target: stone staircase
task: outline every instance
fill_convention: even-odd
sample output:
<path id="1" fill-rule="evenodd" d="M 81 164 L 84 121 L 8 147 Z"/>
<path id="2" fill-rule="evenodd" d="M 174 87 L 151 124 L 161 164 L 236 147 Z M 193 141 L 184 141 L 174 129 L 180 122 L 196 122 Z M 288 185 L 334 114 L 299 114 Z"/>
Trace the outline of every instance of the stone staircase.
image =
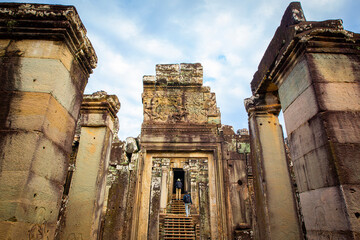
<path id="1" fill-rule="evenodd" d="M 174 195 L 173 198 L 168 205 L 167 212 L 166 214 L 160 214 L 160 218 L 159 235 L 159 239 L 174 239 L 172 240 L 179 239 L 188 239 L 195 240 L 200 239 L 199 219 L 199 215 L 192 215 L 188 217 L 185 216 L 185 206 L 182 200 L 176 200 Z"/>
<path id="2" fill-rule="evenodd" d="M 167 213 L 174 214 L 185 214 L 185 205 L 183 201 L 184 200 L 178 200 L 172 199 L 170 203 L 168 205 L 167 209 Z"/>

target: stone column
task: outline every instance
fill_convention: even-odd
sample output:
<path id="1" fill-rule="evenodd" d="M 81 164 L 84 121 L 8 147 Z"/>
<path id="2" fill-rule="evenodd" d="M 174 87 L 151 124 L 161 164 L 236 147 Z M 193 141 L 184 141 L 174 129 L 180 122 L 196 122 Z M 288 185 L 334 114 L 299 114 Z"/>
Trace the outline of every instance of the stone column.
<path id="1" fill-rule="evenodd" d="M 102 207 L 104 203 L 104 197 L 109 158 L 113 136 L 115 116 L 120 107 L 120 103 L 115 95 L 108 95 L 104 92 L 98 92 L 91 95 L 84 95 L 84 100 L 81 107 L 81 131 L 80 140 L 75 169 L 69 193 L 69 198 L 67 208 L 65 214 L 65 224 L 64 228 L 60 230 L 60 239 L 98 239 L 98 236 L 102 211 Z"/>
<path id="2" fill-rule="evenodd" d="M 162 166 L 161 189 L 161 195 L 160 208 L 160 212 L 162 213 L 166 213 L 167 204 L 168 200 L 168 196 L 169 186 L 168 187 L 169 178 L 168 180 L 169 172 L 170 158 L 167 164 L 168 165 Z"/>
<path id="3" fill-rule="evenodd" d="M 277 117 L 281 107 L 277 102 L 275 97 L 270 94 L 262 99 L 254 98 L 245 100 L 249 118 L 250 139 L 252 156 L 252 162 L 254 177 L 255 205 L 258 228 L 258 239 L 275 239 L 279 240 L 294 239 L 301 239 L 301 237 L 295 201 L 287 163 L 282 130 Z"/>
<path id="4" fill-rule="evenodd" d="M 279 87 L 279 95 L 283 109 L 292 159 L 294 163 L 294 167 L 308 239 L 319 239 L 319 237 L 339 239 L 360 239 L 360 233 L 360 133 L 360 58 L 359 43 L 343 45 L 351 34 L 347 36 L 335 35 L 326 37 L 326 40 L 332 43 L 314 41 L 306 44 L 318 45 L 316 49 L 308 49 L 304 55 L 296 59 L 296 63 L 285 76 Z"/>
<path id="5" fill-rule="evenodd" d="M 0 106 L 0 239 L 53 239 L 62 195 L 75 128 L 83 93 L 89 75 L 95 67 L 97 59 L 90 42 L 86 36 L 86 31 L 74 7 L 70 6 L 8 3 L 0 3 Z"/>
<path id="6" fill-rule="evenodd" d="M 209 205 L 210 207 L 209 190 L 209 185 L 207 179 L 202 179 L 202 180 L 199 184 L 199 215 L 201 224 L 200 233 L 202 239 L 211 239 L 211 233 L 210 210 Z"/>
<path id="7" fill-rule="evenodd" d="M 168 194 L 168 199 L 170 199 L 171 200 L 173 195 L 174 185 L 174 172 L 172 168 L 170 166 L 169 177 L 169 182 L 168 187 L 169 185 Z"/>
<path id="8" fill-rule="evenodd" d="M 148 235 L 147 239 L 151 240 L 154 239 L 159 239 L 159 216 L 161 203 L 162 172 L 163 170 L 162 163 L 168 159 L 157 158 L 153 158 L 153 162 L 151 182 L 151 189 L 149 203 L 150 207 L 149 212 L 148 231 Z"/>
<path id="9" fill-rule="evenodd" d="M 285 13 L 281 23 L 262 60 L 251 84 L 254 95 L 270 91 L 277 91 L 280 99 L 286 125 L 289 142 L 289 147 L 293 163 L 300 198 L 300 202 L 308 239 L 360 239 L 360 169 L 360 72 L 360 47 L 359 34 L 344 30 L 342 20 L 329 20 L 318 22 L 307 22 L 299 3 L 291 3 Z"/>

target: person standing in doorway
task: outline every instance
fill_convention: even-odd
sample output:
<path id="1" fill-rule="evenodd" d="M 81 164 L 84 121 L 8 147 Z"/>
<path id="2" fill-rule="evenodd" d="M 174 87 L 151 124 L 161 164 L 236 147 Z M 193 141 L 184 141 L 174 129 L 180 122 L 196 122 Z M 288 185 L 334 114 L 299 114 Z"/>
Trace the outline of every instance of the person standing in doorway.
<path id="1" fill-rule="evenodd" d="M 176 200 L 180 200 L 181 198 L 181 190 L 183 185 L 180 179 L 177 179 L 176 184 L 175 182 L 176 192 Z"/>
<path id="2" fill-rule="evenodd" d="M 185 191 L 185 196 L 184 194 L 183 200 L 185 204 L 186 217 L 188 217 L 190 214 L 190 204 L 192 204 L 192 202 L 191 195 Z"/>

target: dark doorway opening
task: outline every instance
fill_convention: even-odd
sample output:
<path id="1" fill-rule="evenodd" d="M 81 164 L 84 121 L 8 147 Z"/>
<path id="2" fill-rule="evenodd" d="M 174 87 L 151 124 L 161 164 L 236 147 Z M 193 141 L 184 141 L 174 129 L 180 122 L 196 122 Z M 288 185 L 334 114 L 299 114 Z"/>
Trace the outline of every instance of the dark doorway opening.
<path id="1" fill-rule="evenodd" d="M 183 193 L 184 191 L 184 186 L 185 184 L 184 179 L 185 173 L 183 169 L 181 168 L 173 168 L 174 175 L 173 184 L 173 193 L 176 193 L 175 182 L 176 184 L 177 178 L 178 180 L 179 178 L 182 183 L 183 184 L 181 192 Z"/>

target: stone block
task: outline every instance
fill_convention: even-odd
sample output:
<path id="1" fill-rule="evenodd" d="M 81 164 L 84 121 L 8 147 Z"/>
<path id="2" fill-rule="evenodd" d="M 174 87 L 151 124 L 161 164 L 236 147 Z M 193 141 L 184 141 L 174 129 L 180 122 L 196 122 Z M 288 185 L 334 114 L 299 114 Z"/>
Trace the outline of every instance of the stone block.
<path id="1" fill-rule="evenodd" d="M 5 134 L 4 133 L 0 135 L 3 139 L 3 143 L 2 148 L 3 158 L 1 162 L 1 171 L 17 172 L 22 171 L 26 172 L 30 170 L 32 172 L 36 174 L 52 181 L 58 182 L 59 185 L 63 185 L 64 178 L 67 170 L 68 154 L 61 149 L 55 144 L 44 136 L 42 133 L 36 132 L 13 132 Z"/>
<path id="2" fill-rule="evenodd" d="M 45 178 L 32 173 L 31 172 L 28 176 L 27 184 L 24 191 L 23 197 L 28 204 L 28 208 L 24 208 L 24 206 L 18 208 L 17 215 L 20 217 L 21 221 L 30 222 L 41 223 L 45 221 L 52 223 L 57 221 L 58 214 L 58 210 L 60 206 L 61 198 L 63 191 L 63 186 L 56 182 L 50 181 Z"/>
<path id="3" fill-rule="evenodd" d="M 317 102 L 314 90 L 313 90 L 312 86 L 310 86 L 292 102 L 284 112 L 284 117 L 286 130 L 288 135 L 289 135 L 296 129 L 313 117 L 319 111 Z"/>
<path id="4" fill-rule="evenodd" d="M 8 222 L 0 221 L 0 239 L 52 239 L 55 233 L 56 227 L 56 223 L 49 223 L 45 222 L 41 224 L 28 223 L 20 222 Z M 24 231 L 19 231 L 19 229 L 23 230 Z"/>
<path id="5" fill-rule="evenodd" d="M 179 64 L 157 64 L 156 67 L 156 78 L 157 82 L 165 82 L 163 83 L 173 82 L 175 83 L 180 81 L 180 68 Z"/>
<path id="6" fill-rule="evenodd" d="M 27 131 L 37 131 L 42 132 L 51 140 L 62 148 L 67 152 L 71 152 L 71 145 L 73 138 L 75 127 L 75 121 L 68 112 L 50 94 L 44 93 L 20 92 L 15 92 L 12 96 L 9 113 L 6 120 L 5 127 L 11 129 L 21 129 Z"/>
<path id="7" fill-rule="evenodd" d="M 191 64 L 181 63 L 180 66 L 180 79 L 181 83 L 195 84 L 199 84 L 202 85 L 203 81 L 203 68 L 201 64 L 199 63 Z"/>
<path id="8" fill-rule="evenodd" d="M 246 185 L 247 179 L 246 169 L 246 165 L 245 161 L 239 160 L 228 160 L 227 163 L 228 163 L 227 170 L 228 168 L 229 179 L 229 183 L 231 184 L 235 183 L 234 184 L 240 185 L 238 186 Z"/>
<path id="9" fill-rule="evenodd" d="M 324 111 L 360 111 L 360 98 L 359 83 L 315 83 L 314 86 L 318 101 L 319 108 Z"/>
<path id="10" fill-rule="evenodd" d="M 120 164 L 123 160 L 122 161 L 123 149 L 124 142 L 116 142 L 112 143 L 112 145 L 110 159 L 110 165 L 120 165 Z"/>
<path id="11" fill-rule="evenodd" d="M 127 137 L 125 141 L 125 150 L 127 153 L 131 153 L 131 154 L 139 151 L 138 143 L 137 142 L 135 138 L 131 137 Z"/>
<path id="12" fill-rule="evenodd" d="M 313 82 L 328 82 L 337 83 L 342 82 L 355 83 L 360 81 L 360 57 L 357 55 L 340 54 L 330 53 L 310 53 L 306 55 L 309 66 Z"/>
<path id="13" fill-rule="evenodd" d="M 341 184 L 360 184 L 360 160 L 359 162 L 360 156 L 360 143 L 344 143 L 346 144 L 338 143 L 331 143 L 331 149 L 334 156 L 338 177 Z"/>
<path id="14" fill-rule="evenodd" d="M 34 156 L 35 150 L 38 146 L 39 140 L 43 134 L 39 132 L 5 131 L 0 131 L 0 138 L 2 139 L 0 147 L 2 153 L 2 157 L 0 161 L 1 167 L 1 171 L 28 171 L 31 167 L 32 160 Z"/>
<path id="15" fill-rule="evenodd" d="M 354 238 L 351 232 L 349 231 L 323 231 L 321 230 L 317 231 L 311 230 L 307 230 L 306 235 L 307 239 L 310 240 L 327 240 L 332 239 L 347 240 L 360 239 L 358 238 Z"/>
<path id="16" fill-rule="evenodd" d="M 112 130 L 113 130 L 114 126 L 114 123 L 111 117 L 111 116 L 106 113 L 89 113 L 87 114 L 82 114 L 80 120 L 80 124 L 81 126 L 96 127 L 100 127 L 105 126 Z"/>
<path id="17" fill-rule="evenodd" d="M 300 193 L 300 198 L 303 216 L 304 216 L 304 220 L 307 231 L 329 231 L 333 232 L 340 231 L 349 231 L 350 227 L 348 223 L 347 215 L 341 191 L 339 186 L 333 186 L 331 187 L 327 187 Z"/>
<path id="18" fill-rule="evenodd" d="M 328 137 L 331 142 L 344 143 L 360 143 L 360 112 L 350 112 L 352 111 L 347 112 L 326 112 L 321 114 Z"/>
<path id="19" fill-rule="evenodd" d="M 236 161 L 230 160 L 227 163 L 227 167 L 229 186 L 229 196 L 228 194 L 230 205 L 228 210 L 229 216 L 232 216 L 232 225 L 233 229 L 235 229 L 242 225 L 250 224 L 249 214 L 247 210 L 248 210 L 249 206 L 249 194 L 247 186 L 247 181 L 246 166 L 245 161 L 235 160 Z"/>
<path id="20" fill-rule="evenodd" d="M 328 145 L 324 145 L 312 151 L 297 159 L 293 159 L 294 167 L 295 174 L 298 187 L 298 190 L 300 193 L 319 188 L 333 186 L 338 184 L 338 179 L 335 171 L 335 167 L 333 162 L 331 161 L 332 157 Z"/>
<path id="21" fill-rule="evenodd" d="M 42 223 L 45 221 L 52 223 L 57 222 L 58 211 L 63 188 L 62 185 L 39 176 L 32 173 L 21 171 L 4 171 L 1 175 L 1 180 L 4 186 L 1 186 L 1 190 L 9 190 L 0 200 L 0 212 L 1 220 L 38 223 Z"/>
<path id="22" fill-rule="evenodd" d="M 35 154 L 33 158 L 32 165 L 32 171 L 37 175 L 45 178 L 59 184 L 61 187 L 64 183 L 64 181 L 67 171 L 68 167 L 69 155 L 68 153 L 64 151 L 51 141 L 43 136 L 39 141 L 35 150 Z"/>
<path id="23" fill-rule="evenodd" d="M 58 210 L 63 188 L 65 174 L 67 169 L 68 154 L 50 141 L 41 132 L 14 132 L 9 133 L 7 132 L 2 132 L 1 139 L 3 139 L 2 146 L 3 157 L 1 161 L 0 188 L 0 219 L 6 221 L 22 221 L 36 223 L 41 223 L 41 221 L 56 222 L 57 218 Z"/>
<path id="24" fill-rule="evenodd" d="M 242 159 L 242 155 L 237 152 L 237 143 L 235 137 L 234 137 L 235 135 L 232 136 L 235 138 L 229 139 L 227 140 L 229 141 L 224 141 L 223 147 L 222 149 L 222 153 L 223 159 L 231 160 Z"/>
<path id="25" fill-rule="evenodd" d="M 147 75 L 143 76 L 143 83 L 146 84 L 155 84 L 156 80 L 156 77 L 151 75 Z"/>
<path id="26" fill-rule="evenodd" d="M 306 60 L 303 57 L 294 67 L 291 71 L 285 78 L 279 87 L 278 91 L 281 103 L 282 109 L 284 112 L 290 104 L 302 93 L 311 85 L 311 79 L 309 71 Z"/>
<path id="27" fill-rule="evenodd" d="M 16 211 L 16 208 L 7 208 L 3 206 L 4 201 L 14 201 L 17 199 L 21 198 L 24 187 L 27 183 L 28 173 L 29 175 L 28 171 L 24 171 L 18 170 L 20 171 L 2 171 L 0 177 L 1 182 L 0 189 L 1 192 L 0 197 L 0 209 L 1 215 L 0 213 L 0 218 L 4 220 L 9 218 L 13 216 L 11 216 L 5 217 L 10 214 L 16 214 L 12 211 L 15 209 Z"/>
<path id="28" fill-rule="evenodd" d="M 11 44 L 8 46 L 7 51 L 11 51 L 13 52 L 18 51 L 22 57 L 26 58 L 49 59 L 59 60 L 64 66 L 69 73 L 70 71 L 73 60 L 73 56 L 65 42 L 60 41 L 46 40 L 37 40 L 39 39 L 34 40 L 26 39 L 24 40 L 11 41 Z M 0 49 L 2 48 L 0 44 Z M 46 70 L 48 69 L 43 69 Z"/>
<path id="29" fill-rule="evenodd" d="M 360 233 L 360 220 L 359 222 L 360 214 L 360 205 L 359 201 L 360 197 L 360 185 L 358 184 L 356 185 L 341 185 L 344 196 L 344 199 L 346 204 L 347 212 L 348 215 L 351 228 L 351 231 L 356 232 L 359 237 Z"/>
<path id="30" fill-rule="evenodd" d="M 292 159 L 297 159 L 314 150 L 322 146 L 327 143 L 327 136 L 323 125 L 322 120 L 318 115 L 303 124 L 296 129 L 290 134 L 288 136 L 289 145 Z"/>
<path id="31" fill-rule="evenodd" d="M 70 73 L 59 60 L 55 59 L 21 58 L 21 66 L 19 70 L 19 79 L 15 84 L 16 90 L 28 92 L 43 92 L 52 94 L 54 98 L 58 100 L 61 105 L 71 114 L 74 119 L 78 118 L 79 109 L 74 107 L 75 104 L 80 104 L 80 101 L 75 100 L 80 97 L 81 93 L 71 79 Z"/>
<path id="32" fill-rule="evenodd" d="M 74 61 L 70 72 L 71 81 L 73 85 L 77 90 L 78 96 L 77 94 L 74 100 L 74 107 L 73 105 L 74 110 L 69 109 L 69 112 L 78 112 L 78 108 L 79 109 L 83 99 L 83 94 L 86 86 L 88 82 L 88 76 L 84 73 L 81 62 Z"/>
<path id="33" fill-rule="evenodd" d="M 7 91 L 15 90 L 16 88 L 16 83 L 22 81 L 20 80 L 19 79 L 19 70 L 21 66 L 21 58 L 18 54 L 18 52 L 10 52 L 5 50 L 1 50 L 0 65 L 1 63 L 0 74 L 0 89 L 2 92 Z"/>

